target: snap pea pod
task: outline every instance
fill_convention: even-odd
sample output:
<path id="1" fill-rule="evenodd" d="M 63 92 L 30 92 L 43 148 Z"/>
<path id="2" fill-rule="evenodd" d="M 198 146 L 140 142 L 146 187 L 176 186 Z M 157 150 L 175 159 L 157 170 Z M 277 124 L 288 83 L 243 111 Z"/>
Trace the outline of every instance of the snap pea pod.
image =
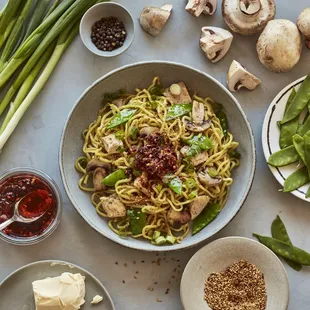
<path id="1" fill-rule="evenodd" d="M 176 177 L 171 180 L 170 181 L 168 184 L 169 188 L 173 190 L 176 193 L 180 195 L 182 194 L 182 182 L 180 178 L 178 177 Z"/>
<path id="2" fill-rule="evenodd" d="M 252 235 L 255 236 L 260 242 L 261 243 L 266 246 L 273 251 L 273 252 L 282 257 L 290 260 L 296 263 L 307 266 L 310 266 L 310 254 L 307 252 L 301 249 L 271 237 L 263 236 L 262 236 L 255 233 Z"/>
<path id="3" fill-rule="evenodd" d="M 268 164 L 275 167 L 279 167 L 287 165 L 295 162 L 299 160 L 300 158 L 298 154 L 298 153 L 293 145 L 291 145 L 274 153 L 270 156 L 268 160 Z"/>
<path id="4" fill-rule="evenodd" d="M 146 224 L 146 214 L 141 211 L 143 210 L 139 209 L 133 209 L 127 211 L 127 215 L 129 219 L 130 229 L 133 234 L 134 235 L 138 235 L 142 233 L 142 231 Z"/>
<path id="5" fill-rule="evenodd" d="M 123 109 L 118 113 L 113 116 L 106 127 L 106 129 L 111 129 L 129 121 L 131 117 L 135 114 L 137 110 L 135 109 Z"/>
<path id="6" fill-rule="evenodd" d="M 310 117 L 309 115 L 303 124 L 298 130 L 297 133 L 302 136 L 304 136 L 310 129 Z"/>
<path id="7" fill-rule="evenodd" d="M 297 92 L 295 96 L 284 115 L 284 117 L 281 123 L 284 124 L 298 116 L 305 107 L 310 99 L 310 75 L 308 75 L 301 85 Z"/>
<path id="8" fill-rule="evenodd" d="M 187 114 L 191 112 L 192 108 L 192 104 L 177 104 L 173 105 L 168 108 L 166 120 L 168 121 L 173 119 Z"/>
<path id="9" fill-rule="evenodd" d="M 306 166 L 300 168 L 294 172 L 286 179 L 284 183 L 283 192 L 290 192 L 295 190 L 302 186 L 308 182 L 309 182 L 309 177 L 308 170 Z"/>
<path id="10" fill-rule="evenodd" d="M 196 217 L 193 221 L 192 235 L 194 235 L 201 231 L 203 229 L 208 225 L 217 217 L 221 210 L 221 206 L 218 202 L 213 204 L 207 205 L 198 217 Z"/>
<path id="11" fill-rule="evenodd" d="M 309 198 L 310 196 L 310 185 L 306 193 L 306 198 Z"/>
<path id="12" fill-rule="evenodd" d="M 308 171 L 309 179 L 310 177 L 310 137 L 306 135 L 304 137 L 304 141 L 305 157 L 305 163 L 307 167 Z"/>
<path id="13" fill-rule="evenodd" d="M 304 163 L 306 164 L 305 153 L 305 143 L 304 138 L 297 134 L 296 133 L 293 137 L 293 144 L 297 152 Z"/>
<path id="14" fill-rule="evenodd" d="M 220 122 L 222 129 L 224 137 L 228 136 L 227 135 L 228 127 L 228 122 L 226 113 L 222 110 L 220 110 L 216 115 Z"/>
<path id="15" fill-rule="evenodd" d="M 107 176 L 102 180 L 102 184 L 108 186 L 115 186 L 116 183 L 121 180 L 127 178 L 127 176 L 125 172 L 126 171 L 122 169 L 118 169 Z"/>
<path id="16" fill-rule="evenodd" d="M 272 237 L 286 243 L 290 245 L 293 245 L 288 234 L 285 226 L 283 222 L 279 216 L 277 216 L 275 220 L 273 222 L 271 227 Z M 286 258 L 285 259 L 285 260 L 289 266 L 290 266 L 297 271 L 299 271 L 303 268 L 302 267 L 301 265 Z"/>
<path id="17" fill-rule="evenodd" d="M 299 116 L 296 116 L 295 118 L 288 122 L 280 126 L 280 137 L 279 142 L 281 150 L 282 149 L 293 144 L 292 138 L 293 136 L 297 131 L 299 123 Z M 294 88 L 293 89 L 288 99 L 285 109 L 285 111 L 287 110 L 296 94 L 296 92 Z"/>

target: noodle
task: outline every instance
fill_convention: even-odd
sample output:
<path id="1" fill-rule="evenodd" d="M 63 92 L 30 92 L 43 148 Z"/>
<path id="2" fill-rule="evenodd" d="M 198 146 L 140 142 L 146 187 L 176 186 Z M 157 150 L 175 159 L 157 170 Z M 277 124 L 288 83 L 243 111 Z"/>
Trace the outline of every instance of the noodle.
<path id="1" fill-rule="evenodd" d="M 208 157 L 199 167 L 199 171 L 211 166 L 218 176 L 222 178 L 222 183 L 215 186 L 206 186 L 202 183 L 195 170 L 190 168 L 182 159 L 180 151 L 183 145 L 179 142 L 191 139 L 197 134 L 188 130 L 185 125 L 186 121 L 191 121 L 191 114 L 183 116 L 167 121 L 168 107 L 172 105 L 162 93 L 154 95 L 154 90 L 160 86 L 159 78 L 155 77 L 150 88 L 141 90 L 137 89 L 137 94 L 125 97 L 127 103 L 119 107 L 111 103 L 107 104 L 100 110 L 97 118 L 83 133 L 84 144 L 83 149 L 85 156 L 76 159 L 75 168 L 83 174 L 78 185 L 82 191 L 94 192 L 91 199 L 99 216 L 108 217 L 102 206 L 100 198 L 115 195 L 128 208 L 140 209 L 146 216 L 145 224 L 140 234 L 134 234 L 130 228 L 130 221 L 128 217 L 110 218 L 108 224 L 111 229 L 120 236 L 131 236 L 135 238 L 141 237 L 154 243 L 153 235 L 156 230 L 163 236 L 173 236 L 179 244 L 190 231 L 189 222 L 176 229 L 168 223 L 167 215 L 171 207 L 176 211 L 181 211 L 187 208 L 187 205 L 195 200 L 196 196 L 207 195 L 213 203 L 217 202 L 223 208 L 227 200 L 229 188 L 233 181 L 231 174 L 232 169 L 239 165 L 239 158 L 230 157 L 229 153 L 238 147 L 238 143 L 234 141 L 231 132 L 224 136 L 220 121 L 216 116 L 213 107 L 214 101 L 210 98 L 201 98 L 194 94 L 193 99 L 204 104 L 205 117 L 211 120 L 211 125 L 203 134 L 212 141 L 212 148 L 208 150 Z M 133 176 L 118 181 L 114 187 L 109 187 L 101 192 L 95 192 L 90 176 L 91 172 L 86 172 L 86 164 L 93 159 L 97 159 L 104 163 L 109 164 L 116 169 L 133 169 L 135 159 L 132 150 L 138 149 L 144 145 L 143 139 L 134 139 L 131 134 L 135 128 L 140 130 L 148 126 L 159 128 L 159 132 L 167 137 L 177 157 L 178 166 L 173 174 L 182 180 L 182 193 L 178 194 L 172 190 L 168 186 L 157 180 L 150 179 L 149 182 L 151 195 L 147 198 L 134 184 Z M 113 133 L 117 135 L 121 134 L 124 147 L 123 152 L 116 154 L 108 154 L 103 147 L 102 138 Z M 136 109 L 134 115 L 126 122 L 111 129 L 106 128 L 114 115 L 125 109 Z M 189 188 L 185 184 L 188 179 L 194 179 L 193 185 Z"/>

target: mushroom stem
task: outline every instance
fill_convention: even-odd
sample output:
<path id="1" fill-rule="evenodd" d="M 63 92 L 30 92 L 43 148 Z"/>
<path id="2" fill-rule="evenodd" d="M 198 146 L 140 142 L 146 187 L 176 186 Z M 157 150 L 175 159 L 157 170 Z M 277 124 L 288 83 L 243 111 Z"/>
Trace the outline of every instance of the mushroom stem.
<path id="1" fill-rule="evenodd" d="M 261 9 L 262 5 L 260 0 L 239 0 L 239 7 L 242 13 L 246 14 L 247 15 L 254 15 L 258 13 Z"/>

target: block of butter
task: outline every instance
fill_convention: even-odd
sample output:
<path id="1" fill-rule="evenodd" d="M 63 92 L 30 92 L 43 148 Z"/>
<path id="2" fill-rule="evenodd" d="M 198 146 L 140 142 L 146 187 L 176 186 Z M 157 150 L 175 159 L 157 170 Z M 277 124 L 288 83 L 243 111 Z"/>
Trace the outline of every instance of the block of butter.
<path id="1" fill-rule="evenodd" d="M 37 280 L 32 283 L 34 296 L 35 300 L 36 310 L 75 310 L 80 309 L 81 305 L 85 304 L 84 296 L 85 298 L 85 277 L 80 274 L 74 274 L 66 272 L 60 275 L 60 276 L 52 278 L 48 278 L 41 280 Z"/>

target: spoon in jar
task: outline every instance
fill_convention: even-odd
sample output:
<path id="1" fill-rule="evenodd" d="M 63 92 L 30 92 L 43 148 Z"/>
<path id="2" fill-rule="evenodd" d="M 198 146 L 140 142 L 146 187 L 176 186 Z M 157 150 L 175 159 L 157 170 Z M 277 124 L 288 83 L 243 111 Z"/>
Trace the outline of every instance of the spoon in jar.
<path id="1" fill-rule="evenodd" d="M 31 192 L 24 196 L 15 203 L 14 210 L 14 214 L 11 218 L 0 224 L 0 231 L 2 230 L 14 222 L 19 222 L 28 224 L 34 222 L 43 216 L 49 208 L 52 202 L 49 192 L 45 190 L 38 189 L 32 192 Z"/>

